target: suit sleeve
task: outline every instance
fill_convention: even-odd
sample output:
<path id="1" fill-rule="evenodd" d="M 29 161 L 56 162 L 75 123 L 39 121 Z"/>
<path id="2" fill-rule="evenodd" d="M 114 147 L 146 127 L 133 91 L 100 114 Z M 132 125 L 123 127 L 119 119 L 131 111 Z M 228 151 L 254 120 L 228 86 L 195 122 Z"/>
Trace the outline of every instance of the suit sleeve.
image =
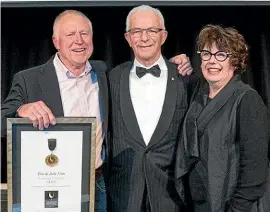
<path id="1" fill-rule="evenodd" d="M 248 91 L 243 97 L 241 101 L 240 106 L 238 109 L 237 124 L 238 140 L 240 147 L 240 163 L 238 181 L 234 191 L 234 193 L 229 203 L 227 212 L 247 212 L 251 211 L 253 203 L 261 197 L 262 197 L 266 189 L 268 181 L 268 148 L 269 136 L 268 127 L 269 121 L 267 117 L 267 110 L 260 96 L 254 91 Z"/>
<path id="2" fill-rule="evenodd" d="M 26 103 L 26 92 L 25 81 L 22 74 L 18 73 L 14 76 L 11 89 L 7 97 L 1 106 L 1 121 L 2 125 L 1 130 L 1 137 L 4 137 L 6 134 L 6 130 L 7 118 L 12 118 L 16 117 L 17 113 L 17 109 L 21 106 Z"/>

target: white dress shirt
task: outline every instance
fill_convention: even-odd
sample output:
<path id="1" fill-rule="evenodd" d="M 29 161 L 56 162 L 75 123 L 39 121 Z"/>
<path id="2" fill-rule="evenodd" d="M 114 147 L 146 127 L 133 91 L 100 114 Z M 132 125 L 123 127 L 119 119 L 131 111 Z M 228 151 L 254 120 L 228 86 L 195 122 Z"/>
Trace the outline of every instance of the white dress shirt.
<path id="1" fill-rule="evenodd" d="M 130 93 L 133 106 L 135 113 L 139 126 L 141 133 L 147 146 L 153 134 L 159 120 L 162 111 L 167 85 L 168 69 L 164 59 L 161 55 L 160 57 L 153 65 L 149 67 L 145 67 L 145 66 L 141 64 L 135 59 L 133 66 L 131 70 L 129 78 L 130 82 Z M 143 67 L 148 69 L 158 64 L 161 70 L 160 77 L 156 77 L 149 73 L 145 74 L 143 77 L 139 78 L 136 74 L 136 66 Z"/>

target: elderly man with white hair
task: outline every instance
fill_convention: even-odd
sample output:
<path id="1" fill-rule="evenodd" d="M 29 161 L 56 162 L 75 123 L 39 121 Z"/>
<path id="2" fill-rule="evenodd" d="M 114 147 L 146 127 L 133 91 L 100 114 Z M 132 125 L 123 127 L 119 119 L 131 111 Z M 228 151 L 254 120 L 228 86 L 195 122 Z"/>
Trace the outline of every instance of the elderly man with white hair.
<path id="1" fill-rule="evenodd" d="M 169 61 L 162 55 L 161 47 L 166 40 L 168 33 L 165 28 L 164 19 L 160 11 L 149 6 L 143 5 L 131 10 L 127 17 L 125 38 L 133 50 L 135 57 L 133 61 L 123 63 L 112 70 L 109 74 L 111 104 L 112 108 L 111 113 L 112 128 L 110 144 L 110 172 L 107 186 L 110 211 L 117 212 L 178 212 L 183 210 L 183 204 L 177 194 L 174 183 L 175 147 L 181 135 L 182 122 L 187 109 L 194 88 L 199 80 L 194 75 L 184 76 L 178 74 L 177 66 Z"/>

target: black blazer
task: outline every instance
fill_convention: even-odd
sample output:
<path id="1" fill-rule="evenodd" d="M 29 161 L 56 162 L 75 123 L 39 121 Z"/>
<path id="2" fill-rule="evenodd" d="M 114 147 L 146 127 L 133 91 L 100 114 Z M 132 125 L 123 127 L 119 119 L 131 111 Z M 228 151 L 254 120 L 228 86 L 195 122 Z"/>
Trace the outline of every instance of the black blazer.
<path id="1" fill-rule="evenodd" d="M 178 144 L 175 175 L 177 179 L 176 186 L 181 196 L 185 194 L 185 185 L 189 184 L 191 197 L 188 193 L 184 196 L 188 203 L 192 203 L 195 212 L 241 212 L 270 212 L 270 190 L 269 163 L 267 155 L 269 136 L 268 127 L 267 110 L 260 96 L 250 86 L 245 84 L 240 80 L 240 76 L 236 75 L 229 82 L 210 102 L 208 98 L 209 90 L 209 84 L 202 85 L 190 106 L 184 121 L 182 132 L 183 136 L 181 140 Z M 188 211 L 193 211 L 191 207 Z"/>
<path id="2" fill-rule="evenodd" d="M 16 111 L 21 105 L 33 102 L 39 101 L 43 101 L 51 110 L 55 117 L 63 117 L 64 115 L 59 86 L 57 77 L 53 62 L 54 55 L 48 62 L 42 65 L 25 70 L 19 72 L 14 76 L 12 86 L 8 96 L 4 102 L 1 107 L 1 122 L 2 120 L 1 136 L 6 135 L 6 119 L 9 118 L 16 117 L 17 115 Z M 106 64 L 102 61 L 89 61 L 94 71 L 96 72 L 99 86 L 102 109 L 104 120 L 104 124 L 103 128 L 107 133 L 108 123 L 108 95 L 107 78 L 106 74 L 107 68 Z"/>
<path id="3" fill-rule="evenodd" d="M 160 119 L 148 145 L 146 146 L 139 128 L 129 92 L 129 74 L 134 62 L 127 62 L 113 69 L 109 74 L 109 86 L 112 108 L 111 113 L 112 129 L 111 133 L 109 166 L 110 172 L 107 186 L 110 211 L 117 212 L 132 212 L 136 211 L 140 212 L 144 206 L 144 192 L 147 191 L 148 197 L 152 212 L 178 212 L 182 206 L 181 201 L 177 195 L 173 179 L 174 175 L 175 146 L 178 141 L 181 130 L 183 118 L 187 110 L 192 90 L 197 82 L 197 78 L 190 76 L 183 77 L 179 75 L 176 66 L 168 61 L 166 61 L 168 69 L 168 80 L 164 103 Z"/>

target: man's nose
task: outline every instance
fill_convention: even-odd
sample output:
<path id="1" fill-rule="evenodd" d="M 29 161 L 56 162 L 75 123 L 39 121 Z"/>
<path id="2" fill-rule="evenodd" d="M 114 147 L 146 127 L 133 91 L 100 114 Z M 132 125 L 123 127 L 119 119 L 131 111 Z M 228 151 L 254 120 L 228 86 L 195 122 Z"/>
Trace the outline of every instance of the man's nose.
<path id="1" fill-rule="evenodd" d="M 75 42 L 80 44 L 83 43 L 83 39 L 82 36 L 78 33 L 76 33 L 75 38 Z"/>
<path id="2" fill-rule="evenodd" d="M 143 30 L 141 36 L 141 40 L 146 41 L 149 39 L 149 36 L 146 30 Z"/>

